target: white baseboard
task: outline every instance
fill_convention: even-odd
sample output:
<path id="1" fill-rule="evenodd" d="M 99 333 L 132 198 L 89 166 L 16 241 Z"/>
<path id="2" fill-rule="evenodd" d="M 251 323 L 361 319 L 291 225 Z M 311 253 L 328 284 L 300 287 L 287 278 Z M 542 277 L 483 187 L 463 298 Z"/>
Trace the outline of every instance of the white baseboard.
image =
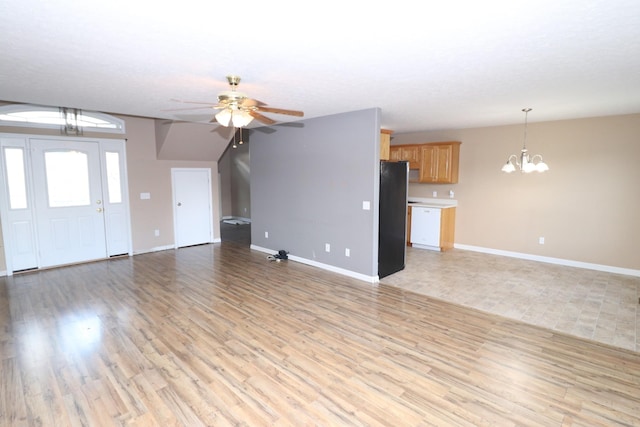
<path id="1" fill-rule="evenodd" d="M 138 251 L 134 251 L 132 255 L 136 255 L 161 251 L 173 249 L 175 249 L 175 245 L 167 245 L 163 246 L 160 246 L 151 248 L 147 250 Z"/>
<path id="2" fill-rule="evenodd" d="M 174 245 L 166 245 L 164 246 L 160 246 L 151 248 L 147 250 L 137 251 L 132 253 L 132 255 L 138 255 L 142 254 L 155 252 L 167 250 L 173 250 L 180 249 Z M 218 243 L 221 243 L 221 238 L 214 238 L 212 242 L 208 242 L 212 244 Z"/>
<path id="3" fill-rule="evenodd" d="M 460 244 L 454 244 L 454 248 L 465 250 L 523 259 L 560 265 L 587 269 L 631 276 L 640 277 L 640 270 L 630 269 L 612 266 L 582 262 L 578 261 L 542 256 L 516 252 L 507 251 L 489 248 Z"/>
<path id="4" fill-rule="evenodd" d="M 379 276 L 370 276 L 326 264 L 289 254 L 287 259 L 297 262 L 312 266 L 346 276 L 367 282 L 368 283 L 374 284 L 379 282 Z M 272 255 L 276 254 L 279 251 L 258 246 L 252 244 L 249 248 Z"/>

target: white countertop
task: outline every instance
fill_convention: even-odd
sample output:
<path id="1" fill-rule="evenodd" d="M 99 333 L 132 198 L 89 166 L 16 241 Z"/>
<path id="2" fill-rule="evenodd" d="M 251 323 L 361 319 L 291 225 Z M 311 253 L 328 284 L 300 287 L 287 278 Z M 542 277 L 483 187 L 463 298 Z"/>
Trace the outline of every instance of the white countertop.
<path id="1" fill-rule="evenodd" d="M 424 198 L 408 197 L 408 206 L 416 206 L 436 208 L 449 208 L 458 206 L 457 200 L 453 199 Z"/>

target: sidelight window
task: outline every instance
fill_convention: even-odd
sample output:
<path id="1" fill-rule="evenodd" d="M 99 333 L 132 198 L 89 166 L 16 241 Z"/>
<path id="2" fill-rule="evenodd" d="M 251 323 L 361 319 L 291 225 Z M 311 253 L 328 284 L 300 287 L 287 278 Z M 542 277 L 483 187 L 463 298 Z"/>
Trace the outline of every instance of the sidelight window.
<path id="1" fill-rule="evenodd" d="M 9 208 L 13 210 L 18 209 L 24 209 L 28 208 L 27 201 L 27 197 L 25 173 L 24 152 L 23 148 L 5 147 L 4 152 L 5 168 L 7 175 L 7 183 L 9 199 Z"/>
<path id="2" fill-rule="evenodd" d="M 108 202 L 112 204 L 117 203 L 122 203 L 122 192 L 120 170 L 120 154 L 117 152 L 105 152 L 105 156 L 107 179 Z"/>

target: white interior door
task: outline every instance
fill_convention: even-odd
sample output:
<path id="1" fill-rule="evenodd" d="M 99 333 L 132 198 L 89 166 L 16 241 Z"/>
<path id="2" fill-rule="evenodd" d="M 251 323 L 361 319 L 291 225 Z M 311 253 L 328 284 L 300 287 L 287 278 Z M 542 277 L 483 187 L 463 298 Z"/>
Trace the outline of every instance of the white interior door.
<path id="1" fill-rule="evenodd" d="M 174 225 L 176 246 L 181 247 L 213 242 L 213 236 L 213 221 L 211 197 L 211 170 L 206 168 L 172 168 L 172 178 L 174 209 Z"/>
<path id="2" fill-rule="evenodd" d="M 101 181 L 100 151 L 98 142 L 83 140 L 59 140 L 54 143 L 50 140 L 31 139 L 31 143 L 36 209 L 36 221 L 39 243 L 40 267 L 45 267 L 105 258 L 107 254 L 106 249 L 104 209 Z"/>

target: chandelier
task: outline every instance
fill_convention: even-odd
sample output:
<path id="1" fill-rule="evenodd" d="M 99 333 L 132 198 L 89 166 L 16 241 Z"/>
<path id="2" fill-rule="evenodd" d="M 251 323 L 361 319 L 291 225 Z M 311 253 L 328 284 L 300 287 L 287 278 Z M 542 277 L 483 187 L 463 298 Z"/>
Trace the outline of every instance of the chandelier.
<path id="1" fill-rule="evenodd" d="M 530 156 L 526 147 L 527 134 L 528 114 L 532 109 L 530 108 L 521 109 L 525 114 L 525 123 L 523 147 L 520 154 L 520 157 L 514 154 L 509 156 L 506 163 L 501 169 L 503 172 L 510 173 L 515 171 L 517 165 L 521 172 L 528 173 L 535 171 L 542 172 L 549 170 L 548 165 L 543 161 L 542 156 L 538 154 Z"/>

